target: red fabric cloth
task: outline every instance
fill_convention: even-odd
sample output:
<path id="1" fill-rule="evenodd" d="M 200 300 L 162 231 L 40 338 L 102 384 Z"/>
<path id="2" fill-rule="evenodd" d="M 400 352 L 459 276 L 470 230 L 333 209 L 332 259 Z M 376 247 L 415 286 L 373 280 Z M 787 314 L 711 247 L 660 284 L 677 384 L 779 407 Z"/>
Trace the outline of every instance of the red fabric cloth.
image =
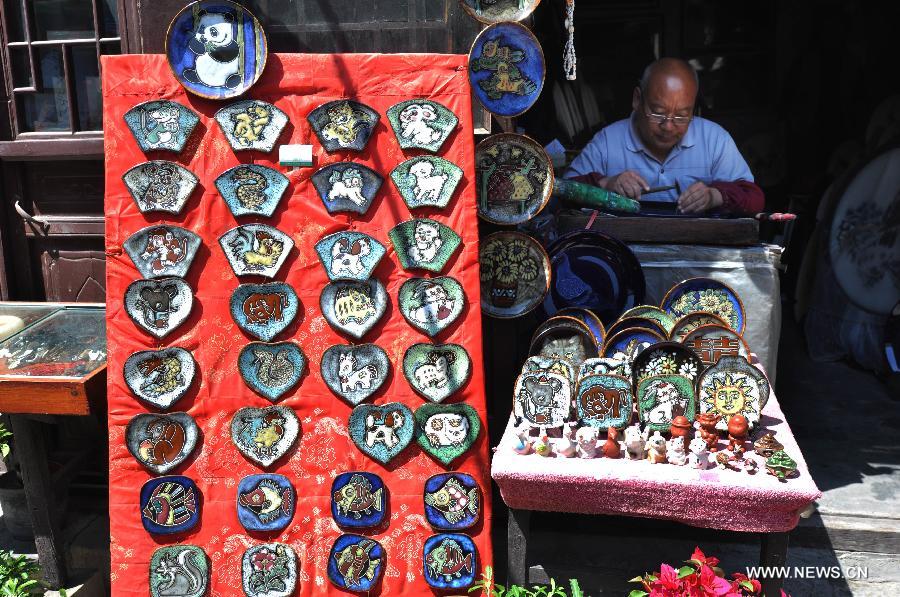
<path id="1" fill-rule="evenodd" d="M 492 561 L 489 463 L 483 376 L 471 102 L 465 55 L 307 55 L 269 55 L 264 75 L 245 96 L 272 102 L 288 114 L 290 121 L 278 142 L 314 145 L 315 167 L 290 170 L 277 167 L 277 149 L 270 154 L 232 150 L 212 116 L 225 104 L 191 96 L 177 83 L 162 55 L 113 56 L 102 59 L 106 169 L 106 216 L 109 440 L 112 595 L 148 595 L 148 564 L 155 548 L 179 542 L 201 546 L 211 559 L 211 596 L 233 597 L 241 593 L 241 558 L 247 546 L 273 540 L 290 544 L 299 556 L 299 583 L 295 595 L 345 595 L 326 578 L 329 549 L 341 533 L 330 515 L 330 486 L 337 473 L 360 469 L 380 475 L 390 492 L 389 524 L 371 532 L 387 552 L 381 595 L 431 595 L 423 577 L 422 548 L 427 537 L 433 534 L 424 517 L 423 486 L 428 477 L 446 470 L 413 443 L 386 467 L 366 457 L 349 439 L 346 426 L 351 407 L 328 390 L 320 376 L 319 363 L 325 348 L 349 342 L 331 329 L 319 311 L 319 296 L 328 279 L 313 247 L 322 236 L 346 229 L 362 230 L 380 240 L 389 250 L 374 274 L 386 285 L 391 304 L 383 318 L 365 339 L 387 350 L 393 372 L 371 403 L 402 402 L 414 410 L 425 402 L 411 388 L 402 373 L 402 355 L 411 344 L 430 341 L 403 320 L 396 303 L 400 283 L 419 274 L 402 271 L 386 233 L 411 215 L 389 178 L 390 170 L 417 151 L 402 153 L 386 118 L 387 107 L 405 99 L 427 97 L 451 108 L 461 121 L 439 154 L 462 168 L 464 175 L 447 209 L 416 211 L 451 226 L 462 238 L 462 246 L 445 271 L 463 284 L 468 304 L 459 320 L 436 340 L 464 345 L 472 359 L 472 379 L 451 402 L 463 400 L 477 410 L 483 423 L 477 443 L 453 467 L 478 479 L 485 501 L 480 522 L 469 531 L 479 551 L 480 569 Z M 236 512 L 236 484 L 243 476 L 264 472 L 241 455 L 231 442 L 229 428 L 233 413 L 242 406 L 270 404 L 247 387 L 236 369 L 240 349 L 252 340 L 236 327 L 229 312 L 229 297 L 238 283 L 218 243 L 218 237 L 238 224 L 215 189 L 214 179 L 228 168 L 249 161 L 280 169 L 291 181 L 272 219 L 241 218 L 241 222 L 264 221 L 292 236 L 296 245 L 277 277 L 294 287 L 303 306 L 294 323 L 275 339 L 299 342 L 310 364 L 299 386 L 278 402 L 295 409 L 303 429 L 296 448 L 267 471 L 289 476 L 297 492 L 297 509 L 289 528 L 272 536 L 251 535 L 239 524 Z M 152 477 L 126 450 L 124 431 L 130 418 L 149 409 L 131 395 L 121 375 L 124 360 L 135 351 L 177 345 L 191 351 L 198 364 L 198 375 L 186 396 L 169 410 L 190 412 L 202 431 L 202 439 L 188 463 L 172 472 L 194 478 L 202 495 L 200 524 L 183 536 L 155 537 L 143 530 L 138 509 L 140 485 Z M 136 230 L 164 221 L 199 233 L 204 242 L 186 277 L 196 296 L 190 318 L 161 342 L 138 330 L 122 309 L 125 287 L 140 276 L 121 245 Z M 178 101 L 197 112 L 202 119 L 182 154 L 143 155 L 124 122 L 123 113 L 140 102 L 164 98 Z M 177 161 L 201 179 L 181 215 L 141 214 L 121 179 L 126 170 L 151 158 Z M 307 113 L 322 103 L 343 97 L 355 98 L 378 111 L 382 118 L 364 153 L 325 154 L 307 122 Z M 362 162 L 386 179 L 366 216 L 328 215 L 309 178 L 318 167 L 345 159 Z"/>

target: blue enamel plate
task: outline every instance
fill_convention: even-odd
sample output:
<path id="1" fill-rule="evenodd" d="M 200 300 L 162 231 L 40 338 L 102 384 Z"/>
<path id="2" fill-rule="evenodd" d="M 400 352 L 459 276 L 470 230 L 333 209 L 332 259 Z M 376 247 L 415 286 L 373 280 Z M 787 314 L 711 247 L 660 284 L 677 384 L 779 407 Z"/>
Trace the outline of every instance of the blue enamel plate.
<path id="1" fill-rule="evenodd" d="M 435 475 L 426 480 L 424 492 L 425 515 L 430 525 L 435 529 L 462 530 L 472 526 L 479 520 L 482 500 L 479 486 L 473 477 L 464 473 L 452 472 Z"/>
<path id="2" fill-rule="evenodd" d="M 144 528 L 150 533 L 163 535 L 179 533 L 193 528 L 200 519 L 200 497 L 198 488 L 190 478 L 183 476 L 165 476 L 148 480 L 142 487 L 140 493 L 140 514 Z"/>
<path id="3" fill-rule="evenodd" d="M 478 561 L 477 549 L 469 536 L 462 534 L 440 534 L 429 537 L 425 542 L 423 552 L 424 576 L 427 583 L 432 587 L 438 589 L 460 589 L 468 587 L 474 582 Z"/>
<path id="4" fill-rule="evenodd" d="M 745 326 L 745 314 L 742 302 L 736 292 L 727 285 L 714 279 L 698 277 L 686 280 L 672 287 L 662 301 L 662 309 L 677 320 L 691 313 L 698 312 L 712 313 L 723 319 L 730 328 L 739 334 L 743 333 Z"/>
<path id="5" fill-rule="evenodd" d="M 226 0 L 202 0 L 188 5 L 178 13 L 170 24 L 166 39 L 166 55 L 176 79 L 190 92 L 201 97 L 212 99 L 226 99 L 238 96 L 248 90 L 259 78 L 265 66 L 267 55 L 267 43 L 265 34 L 259 22 L 248 10 L 236 3 Z"/>
<path id="6" fill-rule="evenodd" d="M 271 217 L 288 185 L 288 179 L 278 171 L 267 167 L 255 164 L 241 164 L 225 171 L 215 179 L 215 185 L 230 210 L 235 217 L 248 215 L 259 215 L 267 217 Z"/>
<path id="7" fill-rule="evenodd" d="M 237 512 L 239 520 L 246 529 L 252 531 L 274 531 L 284 529 L 289 523 L 294 513 L 295 503 L 295 489 L 287 477 L 277 474 L 257 474 L 244 477 L 239 483 L 237 495 Z"/>
<path id="8" fill-rule="evenodd" d="M 334 585 L 342 589 L 358 592 L 368 592 L 378 584 L 385 566 L 385 550 L 378 541 L 370 538 L 352 534 L 346 534 L 338 537 L 331 549 L 328 561 L 328 577 Z"/>
<path id="9" fill-rule="evenodd" d="M 358 471 L 343 473 L 337 476 L 332 485 L 331 513 L 335 521 L 339 526 L 349 528 L 369 528 L 378 526 L 384 521 L 387 510 L 388 500 L 387 490 L 381 478 L 372 473 Z"/>
<path id="10" fill-rule="evenodd" d="M 483 30 L 475 40 L 469 54 L 469 78 L 476 97 L 487 110 L 498 116 L 513 117 L 524 113 L 535 103 L 542 90 L 545 74 L 544 56 L 539 41 L 526 27 L 514 22 L 502 22 L 490 26 Z"/>

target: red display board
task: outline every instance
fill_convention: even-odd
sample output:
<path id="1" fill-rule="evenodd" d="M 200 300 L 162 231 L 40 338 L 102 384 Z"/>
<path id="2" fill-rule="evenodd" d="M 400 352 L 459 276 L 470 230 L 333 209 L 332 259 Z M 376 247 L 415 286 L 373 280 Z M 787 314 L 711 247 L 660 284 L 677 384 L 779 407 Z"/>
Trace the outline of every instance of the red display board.
<path id="1" fill-rule="evenodd" d="M 277 152 L 233 151 L 212 116 L 227 103 L 191 97 L 176 81 L 163 55 L 107 56 L 102 61 L 106 168 L 106 218 L 109 438 L 112 595 L 148 595 L 149 558 L 157 547 L 181 543 L 200 546 L 207 552 L 211 569 L 210 596 L 241 595 L 241 557 L 248 546 L 275 541 L 290 544 L 299 557 L 298 595 L 346 595 L 327 580 L 327 561 L 333 541 L 342 533 L 330 516 L 330 488 L 335 475 L 352 470 L 372 471 L 382 477 L 390 493 L 389 523 L 368 533 L 383 545 L 387 555 L 380 595 L 432 595 L 423 577 L 422 547 L 433 533 L 424 516 L 423 489 L 427 477 L 447 470 L 413 443 L 385 467 L 362 453 L 350 440 L 346 424 L 352 408 L 325 387 L 318 365 L 326 348 L 349 341 L 330 328 L 319 310 L 319 293 L 329 281 L 313 247 L 323 236 L 342 230 L 358 230 L 377 238 L 389 251 L 373 274 L 385 284 L 390 300 L 386 314 L 362 342 L 374 342 L 388 353 L 393 370 L 371 403 L 403 402 L 413 410 L 426 402 L 413 391 L 402 374 L 402 358 L 409 345 L 430 340 L 405 322 L 396 304 L 399 287 L 407 278 L 424 275 L 402 270 L 386 233 L 398 223 L 413 217 L 388 176 L 393 167 L 420 151 L 402 152 L 386 118 L 386 108 L 405 99 L 426 98 L 440 102 L 458 115 L 459 125 L 438 154 L 462 168 L 464 175 L 449 205 L 443 210 L 416 210 L 416 217 L 430 217 L 452 227 L 462 238 L 462 246 L 442 274 L 456 278 L 465 290 L 467 305 L 460 319 L 435 339 L 465 346 L 474 367 L 468 384 L 447 402 L 464 402 L 477 409 L 483 425 L 477 442 L 452 468 L 472 475 L 481 485 L 484 502 L 481 520 L 469 531 L 480 553 L 479 571 L 492 560 L 489 461 L 483 376 L 471 102 L 465 55 L 270 55 L 262 78 L 245 96 L 273 103 L 291 119 L 278 143 L 313 144 L 315 166 L 293 170 L 277 166 Z M 298 342 L 310 362 L 301 383 L 277 403 L 293 408 L 301 422 L 302 434 L 294 449 L 265 472 L 241 455 L 230 439 L 231 416 L 241 407 L 271 404 L 246 386 L 237 368 L 239 351 L 253 339 L 239 329 L 228 312 L 231 293 L 239 284 L 217 240 L 234 225 L 253 222 L 271 224 L 292 237 L 296 246 L 276 278 L 293 286 L 303 304 L 296 320 L 274 340 Z M 190 460 L 171 473 L 192 477 L 202 494 L 200 524 L 182 535 L 158 537 L 144 531 L 139 512 L 140 486 L 153 476 L 132 457 L 125 445 L 125 428 L 131 417 L 150 410 L 132 395 L 121 376 L 125 359 L 136 351 L 172 346 L 188 349 L 198 364 L 198 376 L 186 395 L 169 410 L 189 412 L 196 420 L 203 436 Z M 121 246 L 135 231 L 158 222 L 174 224 L 196 232 L 204 241 L 186 277 L 196 296 L 189 319 L 161 342 L 137 328 L 122 308 L 127 284 L 142 277 Z M 285 474 L 295 485 L 298 506 L 289 527 L 274 535 L 250 535 L 239 523 L 236 511 L 237 484 L 244 476 L 264 472 Z M 151 158 L 177 161 L 197 175 L 200 181 L 180 215 L 140 212 L 121 178 L 128 169 Z M 200 122 L 180 155 L 163 152 L 144 155 L 122 118 L 138 102 L 171 98 L 200 114 Z M 279 169 L 291 182 L 272 218 L 233 217 L 214 185 L 215 177 L 238 163 L 257 163 Z M 374 108 L 382 117 L 364 152 L 326 154 L 305 118 L 316 106 L 340 98 L 353 98 Z M 366 164 L 386 179 L 366 216 L 328 214 L 309 177 L 323 165 L 348 159 Z"/>

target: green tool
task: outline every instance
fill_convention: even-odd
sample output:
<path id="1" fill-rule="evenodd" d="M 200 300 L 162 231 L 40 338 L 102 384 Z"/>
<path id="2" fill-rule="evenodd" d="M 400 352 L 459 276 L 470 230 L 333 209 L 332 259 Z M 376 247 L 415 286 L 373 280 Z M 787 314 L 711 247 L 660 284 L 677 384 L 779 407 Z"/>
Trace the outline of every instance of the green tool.
<path id="1" fill-rule="evenodd" d="M 640 202 L 596 186 L 565 179 L 556 179 L 554 182 L 553 195 L 570 204 L 606 211 L 615 211 L 629 213 L 640 213 Z"/>

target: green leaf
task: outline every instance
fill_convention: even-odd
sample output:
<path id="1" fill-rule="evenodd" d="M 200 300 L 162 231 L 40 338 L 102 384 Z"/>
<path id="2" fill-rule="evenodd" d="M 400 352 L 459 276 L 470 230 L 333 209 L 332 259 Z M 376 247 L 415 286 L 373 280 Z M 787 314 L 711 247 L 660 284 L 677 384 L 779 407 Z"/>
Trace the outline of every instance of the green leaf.
<path id="1" fill-rule="evenodd" d="M 1 444 L 0 445 L 0 457 L 4 458 L 4 459 L 9 455 L 10 451 L 10 447 L 7 443 L 3 443 Z"/>
<path id="2" fill-rule="evenodd" d="M 644 577 L 638 576 L 633 578 L 626 582 L 633 583 L 643 583 L 644 581 Z"/>
<path id="3" fill-rule="evenodd" d="M 584 597 L 584 595 L 580 588 L 580 586 L 577 579 L 570 579 L 570 583 L 571 597 Z"/>
<path id="4" fill-rule="evenodd" d="M 680 579 L 690 575 L 695 572 L 694 568 L 689 566 L 685 566 L 679 569 L 677 577 Z"/>
<path id="5" fill-rule="evenodd" d="M 752 593 L 754 589 L 753 585 L 750 581 L 746 580 L 742 581 L 740 581 L 739 586 L 745 590 Z"/>
<path id="6" fill-rule="evenodd" d="M 635 590 L 637 589 L 633 590 L 629 593 L 628 597 L 646 597 L 650 594 L 646 592 L 641 590 Z"/>

